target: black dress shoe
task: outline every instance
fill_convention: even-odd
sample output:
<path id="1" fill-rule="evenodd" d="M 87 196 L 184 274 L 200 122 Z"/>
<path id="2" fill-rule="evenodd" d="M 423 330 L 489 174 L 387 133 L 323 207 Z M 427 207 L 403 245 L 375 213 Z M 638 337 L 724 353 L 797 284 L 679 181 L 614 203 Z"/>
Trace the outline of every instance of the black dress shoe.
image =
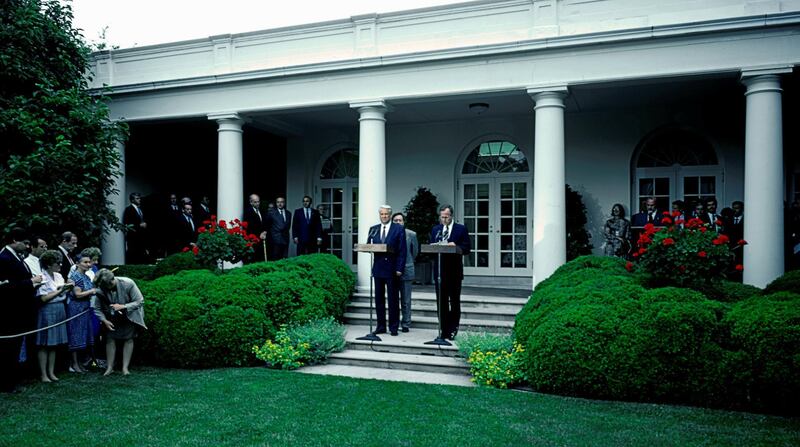
<path id="1" fill-rule="evenodd" d="M 394 330 L 392 331 L 391 331 L 390 335 L 393 336 L 398 336 L 398 331 Z"/>
<path id="2" fill-rule="evenodd" d="M 404 327 L 400 330 L 404 333 L 408 333 L 409 332 L 409 328 L 408 327 Z"/>
<path id="3" fill-rule="evenodd" d="M 372 333 L 375 334 L 385 334 L 387 332 L 385 328 L 378 328 Z"/>

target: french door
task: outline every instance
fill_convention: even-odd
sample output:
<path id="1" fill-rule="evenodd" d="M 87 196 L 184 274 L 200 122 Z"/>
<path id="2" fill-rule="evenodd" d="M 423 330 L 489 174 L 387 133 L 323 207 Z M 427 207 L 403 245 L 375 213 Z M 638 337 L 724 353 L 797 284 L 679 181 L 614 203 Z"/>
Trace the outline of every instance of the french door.
<path id="1" fill-rule="evenodd" d="M 319 195 L 317 203 L 325 206 L 332 224 L 332 229 L 326 242 L 328 252 L 340 258 L 352 268 L 357 264 L 357 257 L 352 249 L 358 234 L 358 187 L 356 183 L 340 180 L 326 180 L 319 187 Z"/>
<path id="2" fill-rule="evenodd" d="M 456 213 L 456 220 L 462 222 L 467 228 L 471 236 L 472 253 L 464 258 L 466 275 L 515 276 L 531 276 L 532 224 L 531 182 L 528 175 L 520 176 L 506 174 L 493 176 L 461 176 L 459 188 L 461 211 Z"/>
<path id="3" fill-rule="evenodd" d="M 656 197 L 657 207 L 661 212 L 671 210 L 671 202 L 675 200 L 682 200 L 685 204 L 687 214 L 691 214 L 691 207 L 693 203 L 709 197 L 715 197 L 719 204 L 718 210 L 724 207 L 724 197 L 722 197 L 722 187 L 723 177 L 722 170 L 718 167 L 687 167 L 677 166 L 666 168 L 638 168 L 635 189 L 635 196 L 637 200 L 633 203 L 629 214 L 634 214 L 640 211 L 644 200 L 649 197 Z"/>

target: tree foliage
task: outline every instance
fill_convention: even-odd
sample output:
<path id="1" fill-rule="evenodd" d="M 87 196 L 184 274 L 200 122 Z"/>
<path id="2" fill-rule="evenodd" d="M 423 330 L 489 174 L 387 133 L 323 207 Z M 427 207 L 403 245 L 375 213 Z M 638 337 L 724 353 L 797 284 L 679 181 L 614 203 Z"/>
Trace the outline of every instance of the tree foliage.
<path id="1" fill-rule="evenodd" d="M 571 260 L 583 255 L 587 255 L 591 253 L 592 245 L 590 242 L 590 236 L 585 227 L 587 221 L 586 212 L 586 208 L 582 200 L 581 194 L 571 189 L 569 185 L 566 185 L 566 203 L 567 261 Z"/>
<path id="2" fill-rule="evenodd" d="M 405 206 L 406 220 L 405 226 L 409 229 L 416 232 L 419 243 L 424 244 L 428 243 L 430 232 L 434 225 L 438 224 L 438 211 L 439 203 L 437 197 L 428 189 L 424 187 L 418 187 L 415 196 L 411 198 L 407 205 Z"/>
<path id="3" fill-rule="evenodd" d="M 0 233 L 6 234 L 11 227 L 20 226 L 47 236 L 70 230 L 92 244 L 98 242 L 105 224 L 120 225 L 106 198 L 113 192 L 114 178 L 119 175 L 118 167 L 119 157 L 114 145 L 126 137 L 127 125 L 110 121 L 104 96 L 88 92 L 86 75 L 89 71 L 89 49 L 79 31 L 72 26 L 72 12 L 69 4 L 58 0 L 8 0 L 0 3 L 0 88 L 0 223 Z"/>

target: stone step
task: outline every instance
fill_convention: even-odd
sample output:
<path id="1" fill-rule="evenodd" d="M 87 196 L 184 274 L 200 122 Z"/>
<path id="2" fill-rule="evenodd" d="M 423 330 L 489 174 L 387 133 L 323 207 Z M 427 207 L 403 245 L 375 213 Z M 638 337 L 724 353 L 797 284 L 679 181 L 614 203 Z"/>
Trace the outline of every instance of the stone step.
<path id="1" fill-rule="evenodd" d="M 361 326 L 347 325 L 346 341 L 348 349 L 365 351 L 386 352 L 402 354 L 454 357 L 459 356 L 457 340 L 449 341 L 452 345 L 448 346 L 424 344 L 437 337 L 437 331 L 433 329 L 423 329 L 413 328 L 407 333 L 400 332 L 398 336 L 392 336 L 388 334 L 380 334 L 381 342 L 375 342 L 356 339 L 365 335 L 369 332 L 369 326 Z"/>
<path id="2" fill-rule="evenodd" d="M 461 307 L 461 319 L 484 320 L 490 320 L 515 321 L 517 313 L 521 310 L 522 307 L 498 306 L 496 307 L 483 307 L 479 308 L 473 307 Z M 412 298 L 412 321 L 419 316 L 437 318 L 437 310 L 434 302 L 415 302 Z M 370 302 L 350 302 L 347 307 L 347 312 L 356 313 L 370 313 Z"/>
<path id="3" fill-rule="evenodd" d="M 467 331 L 507 333 L 513 329 L 514 325 L 514 321 L 497 320 L 490 320 L 486 319 L 478 320 L 461 318 L 459 331 Z M 438 329 L 438 321 L 437 317 L 421 316 L 412 317 L 412 331 L 414 328 L 423 329 Z M 369 326 L 370 315 L 368 311 L 364 313 L 358 312 L 345 312 L 344 317 L 346 323 L 352 325 Z M 373 317 L 373 325 L 375 324 L 374 315 Z"/>
<path id="4" fill-rule="evenodd" d="M 528 298 L 492 296 L 461 295 L 461 302 L 462 308 L 471 306 L 480 307 L 492 307 L 498 305 L 518 306 L 521 309 L 527 303 Z M 431 302 L 435 303 L 436 299 L 435 293 L 431 292 L 422 292 L 412 291 L 412 302 Z M 370 296 L 368 292 L 357 292 L 352 295 L 351 302 L 370 302 Z"/>
<path id="5" fill-rule="evenodd" d="M 430 384 L 472 387 L 476 386 L 470 379 L 469 375 L 425 372 L 405 370 L 332 364 L 309 366 L 298 369 L 297 372 L 301 373 L 327 375 L 349 377 L 355 378 Z"/>
<path id="6" fill-rule="evenodd" d="M 394 369 L 460 375 L 469 375 L 469 367 L 465 361 L 459 358 L 439 356 L 405 354 L 386 352 L 379 352 L 348 349 L 342 352 L 331 354 L 328 360 L 328 364 L 362 367 L 370 367 L 386 369 Z"/>

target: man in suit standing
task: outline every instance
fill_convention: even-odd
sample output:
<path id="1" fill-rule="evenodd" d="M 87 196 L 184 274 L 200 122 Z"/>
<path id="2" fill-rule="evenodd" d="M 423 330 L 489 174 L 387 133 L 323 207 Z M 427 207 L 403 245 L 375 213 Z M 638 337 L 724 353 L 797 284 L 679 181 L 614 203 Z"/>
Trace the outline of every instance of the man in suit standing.
<path id="1" fill-rule="evenodd" d="M 287 258 L 290 239 L 289 231 L 291 227 L 292 219 L 292 215 L 285 209 L 286 201 L 284 197 L 277 197 L 275 201 L 276 207 L 268 212 L 266 229 L 269 237 L 270 251 L 270 260 L 278 260 Z"/>
<path id="2" fill-rule="evenodd" d="M 642 227 L 647 224 L 651 223 L 656 226 L 664 226 L 661 222 L 663 216 L 659 215 L 659 212 L 656 206 L 656 199 L 653 197 L 648 197 L 645 201 L 645 209 L 635 214 L 631 218 L 631 225 L 634 227 Z"/>
<path id="3" fill-rule="evenodd" d="M 398 288 L 400 296 L 401 314 L 402 312 L 401 328 L 402 332 L 409 332 L 411 323 L 411 299 L 412 283 L 415 277 L 415 270 L 414 263 L 415 259 L 419 253 L 419 245 L 416 233 L 409 229 L 405 228 L 404 215 L 398 212 L 391 217 L 393 223 L 404 227 L 406 239 L 406 259 L 403 274 L 398 280 Z"/>
<path id="4" fill-rule="evenodd" d="M 705 212 L 700 214 L 699 218 L 711 229 L 719 233 L 724 231 L 723 224 L 723 218 L 718 214 L 716 212 L 718 204 L 716 198 L 712 197 L 704 199 L 705 208 Z"/>
<path id="5" fill-rule="evenodd" d="M 406 256 L 406 240 L 404 228 L 400 225 L 391 223 L 391 207 L 383 204 L 379 209 L 380 224 L 375 225 L 370 228 L 367 244 L 386 244 L 391 253 L 375 253 L 372 271 L 375 285 L 375 295 L 377 319 L 375 334 L 386 333 L 386 299 L 388 293 L 389 315 L 389 329 L 392 336 L 398 336 L 400 313 L 399 307 L 398 284 L 405 268 Z"/>
<path id="6" fill-rule="evenodd" d="M 181 216 L 177 220 L 175 225 L 176 231 L 175 244 L 176 252 L 181 250 L 186 247 L 192 247 L 196 245 L 197 235 L 196 226 L 192 216 L 192 205 L 187 203 L 183 205 Z"/>
<path id="7" fill-rule="evenodd" d="M 199 202 L 199 206 L 193 208 L 193 216 L 195 217 L 195 221 L 196 225 L 206 225 L 202 223 L 210 218 L 213 213 L 210 207 L 210 200 L 208 196 L 203 196 Z"/>
<path id="8" fill-rule="evenodd" d="M 440 242 L 460 247 L 462 251 L 462 255 L 450 254 L 441 254 L 441 271 L 436 258 L 434 265 L 434 272 L 440 272 L 441 278 L 441 284 L 439 285 L 438 308 L 442 331 L 441 338 L 446 338 L 452 340 L 456 337 L 460 323 L 460 299 L 463 276 L 463 256 L 470 254 L 471 246 L 469 235 L 465 226 L 453 222 L 453 206 L 445 205 L 439 208 L 440 224 L 435 225 L 431 231 L 429 240 L 433 243 Z M 439 280 L 437 275 L 437 285 Z"/>
<path id="9" fill-rule="evenodd" d="M 2 297 L 3 311 L 0 315 L 0 335 L 11 335 L 21 333 L 35 328 L 37 307 L 34 292 L 35 288 L 41 284 L 43 280 L 41 275 L 33 275 L 23 260 L 27 255 L 29 243 L 24 231 L 20 228 L 13 228 L 7 239 L 7 244 L 0 252 L 0 297 Z M 0 339 L 0 392 L 14 392 L 19 379 L 20 371 L 19 359 L 22 342 L 22 338 Z"/>
<path id="10" fill-rule="evenodd" d="M 61 234 L 61 241 L 58 248 L 64 257 L 61 267 L 60 272 L 63 278 L 68 279 L 71 267 L 75 265 L 75 261 L 72 255 L 78 244 L 78 239 L 76 235 L 69 231 L 67 231 Z"/>
<path id="11" fill-rule="evenodd" d="M 260 262 L 265 261 L 264 256 L 264 246 L 267 236 L 267 229 L 265 216 L 262 216 L 260 208 L 260 197 L 256 194 L 249 195 L 249 206 L 245 207 L 243 215 L 243 221 L 247 223 L 247 232 L 259 237 L 260 242 L 253 245 L 254 254 L 252 262 Z"/>
<path id="12" fill-rule="evenodd" d="M 131 193 L 129 197 L 131 204 L 125 208 L 123 215 L 123 223 L 128 229 L 126 236 L 127 250 L 126 259 L 126 263 L 133 264 L 144 264 L 149 263 L 149 253 L 147 243 L 147 226 L 141 206 L 141 197 L 139 193 Z"/>
<path id="13" fill-rule="evenodd" d="M 311 197 L 307 195 L 303 197 L 303 206 L 295 210 L 293 218 L 292 233 L 294 241 L 297 246 L 297 255 L 316 253 L 318 247 L 322 245 L 322 228 L 320 215 L 317 211 L 311 207 L 312 201 Z"/>

